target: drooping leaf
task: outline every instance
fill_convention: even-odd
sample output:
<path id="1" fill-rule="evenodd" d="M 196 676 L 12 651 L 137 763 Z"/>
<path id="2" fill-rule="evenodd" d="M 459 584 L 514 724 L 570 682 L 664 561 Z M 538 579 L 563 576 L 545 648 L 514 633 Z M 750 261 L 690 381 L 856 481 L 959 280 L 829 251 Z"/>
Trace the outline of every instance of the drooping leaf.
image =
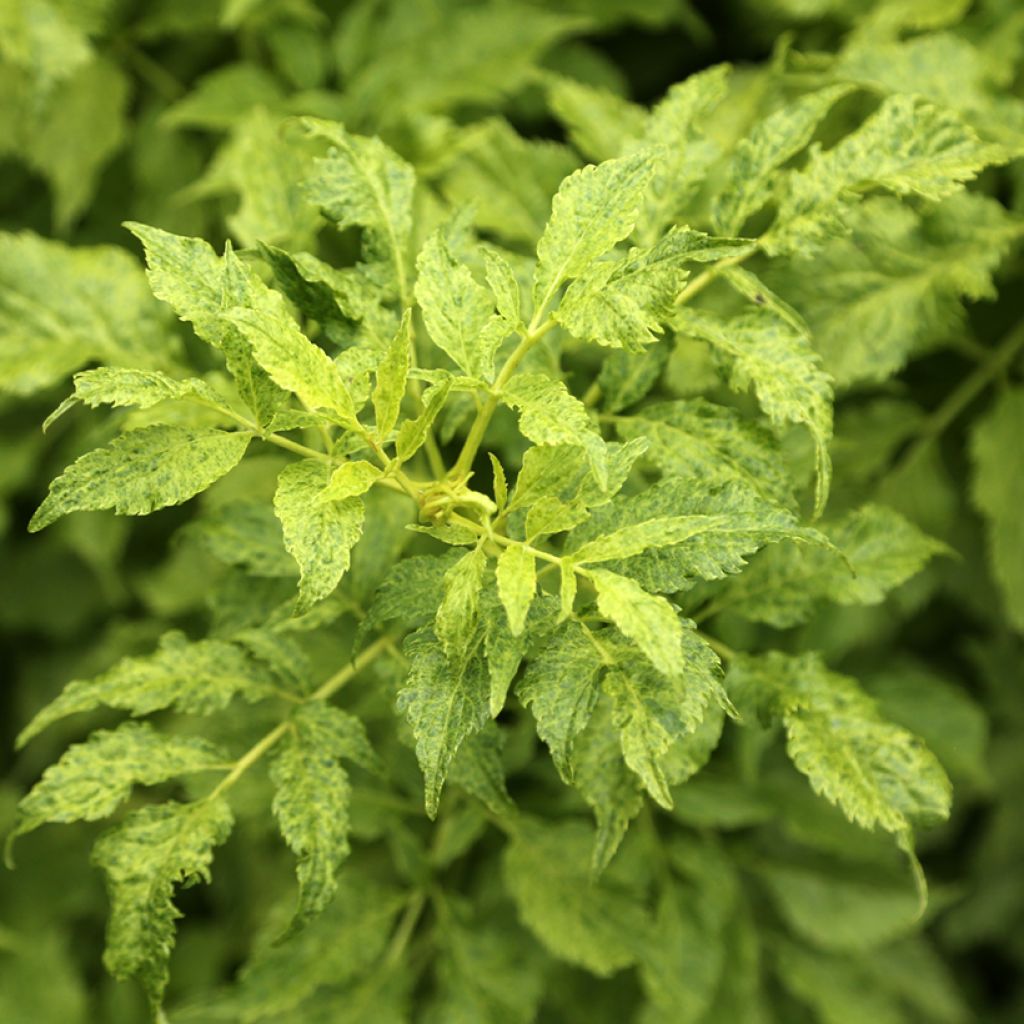
<path id="1" fill-rule="evenodd" d="M 538 735 L 547 744 L 556 767 L 565 781 L 572 779 L 572 755 L 574 740 L 585 728 L 598 697 L 596 677 L 603 664 L 601 654 L 578 623 L 568 620 L 528 661 L 525 673 L 516 687 L 518 697 L 534 716 Z"/>
<path id="2" fill-rule="evenodd" d="M 411 663 L 410 673 L 399 693 L 398 707 L 408 718 L 416 738 L 416 752 L 425 780 L 425 803 L 427 814 L 432 818 L 436 816 L 442 787 L 455 754 L 465 738 L 482 728 L 489 718 L 489 679 L 485 667 L 478 658 L 452 665 L 440 643 L 430 631 L 422 630 L 408 636 L 403 648 Z"/>
<path id="3" fill-rule="evenodd" d="M 819 123 L 838 100 L 851 91 L 849 85 L 834 85 L 802 97 L 784 106 L 756 124 L 750 134 L 739 142 L 728 164 L 723 184 L 714 204 L 713 217 L 717 230 L 733 233 L 739 232 L 746 220 L 773 197 L 773 173 L 809 143 Z"/>
<path id="4" fill-rule="evenodd" d="M 896 512 L 883 506 L 865 505 L 834 523 L 822 526 L 822 532 L 835 545 L 835 549 L 784 544 L 763 553 L 737 583 L 733 596 L 735 610 L 750 618 L 784 628 L 806 620 L 822 600 L 831 600 L 843 605 L 878 604 L 893 589 L 912 577 L 934 556 L 946 551 L 945 545 L 928 536 Z"/>
<path id="5" fill-rule="evenodd" d="M 88 741 L 71 746 L 58 761 L 45 770 L 41 779 L 19 803 L 17 823 L 11 837 L 25 834 L 48 822 L 92 821 L 107 817 L 128 797 L 134 785 L 153 785 L 184 774 L 224 767 L 226 757 L 214 745 L 203 739 L 168 735 L 157 732 L 147 723 L 125 722 L 115 730 L 99 730 L 91 734 Z"/>
<path id="6" fill-rule="evenodd" d="M 706 481 L 738 479 L 766 497 L 784 506 L 792 506 L 792 487 L 776 439 L 761 425 L 744 417 L 735 410 L 700 399 L 650 405 L 636 414 L 616 419 L 616 430 L 627 440 L 647 438 L 647 456 L 665 474 Z"/>
<path id="7" fill-rule="evenodd" d="M 808 777 L 814 790 L 839 807 L 850 820 L 867 829 L 878 826 L 900 837 L 905 837 L 916 819 L 935 820 L 949 816 L 950 785 L 935 756 L 910 732 L 883 719 L 870 699 L 851 678 L 830 671 L 816 654 L 787 655 L 773 651 L 754 658 L 743 658 L 730 664 L 729 691 L 771 707 L 786 725 L 788 753 L 798 769 Z"/>
<path id="8" fill-rule="evenodd" d="M 271 777 L 275 786 L 272 808 L 286 842 L 298 858 L 299 896 L 294 925 L 301 925 L 320 912 L 333 898 L 337 888 L 335 875 L 342 860 L 348 855 L 350 785 L 347 774 L 338 762 L 342 757 L 373 766 L 376 761 L 360 721 L 337 708 L 320 702 L 301 705 L 293 718 L 294 729 L 271 767 Z"/>
<path id="9" fill-rule="evenodd" d="M 234 823 L 230 808 L 223 798 L 186 804 L 168 803 L 138 809 L 97 841 L 93 851 L 93 862 L 105 872 L 111 907 L 103 964 L 119 980 L 138 975 L 154 1008 L 158 1007 L 169 978 L 168 962 L 174 943 L 174 922 L 181 914 L 172 902 L 175 887 L 209 880 L 213 848 L 226 840 Z"/>
<path id="10" fill-rule="evenodd" d="M 917 195 L 935 202 L 958 192 L 986 166 L 1006 159 L 1000 147 L 981 142 L 972 128 L 953 112 L 940 109 L 912 96 L 889 96 L 862 126 L 827 151 L 814 150 L 806 168 L 789 174 L 780 202 L 775 226 L 762 242 L 770 254 L 797 251 L 811 252 L 829 236 L 842 233 L 852 194 L 867 188 L 884 188 L 898 195 Z"/>
<path id="11" fill-rule="evenodd" d="M 973 499 L 987 520 L 989 550 L 992 570 L 1001 590 L 1009 618 L 1017 630 L 1024 631 L 1024 529 L 1020 512 L 1022 496 L 1020 474 L 1007 468 L 1007 456 L 1019 442 L 1024 426 L 1024 391 L 1018 388 L 1007 391 L 998 399 L 994 407 L 976 424 L 972 438 L 972 452 L 975 468 Z"/>

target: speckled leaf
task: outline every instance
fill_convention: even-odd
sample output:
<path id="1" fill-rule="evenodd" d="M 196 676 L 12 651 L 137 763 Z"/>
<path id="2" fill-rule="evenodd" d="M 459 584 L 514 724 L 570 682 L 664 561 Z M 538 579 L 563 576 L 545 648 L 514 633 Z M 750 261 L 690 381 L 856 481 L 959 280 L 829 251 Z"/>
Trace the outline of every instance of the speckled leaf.
<path id="1" fill-rule="evenodd" d="M 274 508 L 283 528 L 285 546 L 298 563 L 300 571 L 299 594 L 296 610 L 300 615 L 331 593 L 349 567 L 351 550 L 361 535 L 365 512 L 362 501 L 355 496 L 339 501 L 321 501 L 320 497 L 329 482 L 329 468 L 324 464 L 310 459 L 288 465 L 278 477 L 278 485 L 274 498 Z"/>
<path id="2" fill-rule="evenodd" d="M 50 486 L 49 493 L 30 521 L 29 530 L 33 532 L 43 529 L 65 514 L 80 510 L 112 509 L 119 515 L 145 515 L 157 509 L 182 503 L 205 489 L 236 466 L 244 455 L 251 438 L 250 433 L 213 430 L 194 430 L 170 425 L 154 425 L 120 435 L 106 447 L 88 452 L 67 468 Z"/>
<path id="3" fill-rule="evenodd" d="M 902 838 L 907 835 L 914 819 L 934 820 L 948 817 L 951 794 L 949 781 L 935 756 L 912 733 L 881 718 L 873 702 L 851 678 L 829 671 L 817 654 L 788 655 L 772 652 L 755 657 L 746 657 L 731 663 L 728 681 L 731 693 L 770 709 L 782 719 L 788 735 L 787 750 L 796 767 L 808 777 L 814 790 L 839 807 L 853 823 L 869 829 L 878 826 Z"/>
<path id="4" fill-rule="evenodd" d="M 512 545 L 503 550 L 497 562 L 496 573 L 498 591 L 506 611 L 513 634 L 518 635 L 522 633 L 525 626 L 526 618 L 534 597 L 536 586 L 536 572 L 535 557 L 523 545 Z"/>
<path id="5" fill-rule="evenodd" d="M 540 310 L 550 301 L 561 284 L 587 270 L 591 263 L 629 234 L 639 214 L 643 194 L 653 172 L 652 157 L 646 150 L 626 157 L 583 168 L 564 180 L 553 200 L 551 217 L 537 246 L 538 261 L 533 286 L 534 310 Z"/>
<path id="6" fill-rule="evenodd" d="M 599 485 L 604 489 L 608 483 L 608 452 L 604 441 L 589 417 L 583 404 L 569 392 L 563 383 L 540 373 L 525 373 L 514 376 L 502 393 L 502 400 L 520 412 L 520 432 L 537 444 L 549 445 L 570 444 L 581 446 L 586 453 L 592 471 Z"/>
<path id="7" fill-rule="evenodd" d="M 701 337 L 733 359 L 730 384 L 739 391 L 752 384 L 763 410 L 774 423 L 801 423 L 809 429 L 815 442 L 817 475 L 815 511 L 820 515 L 827 499 L 831 478 L 831 462 L 827 448 L 832 436 L 832 391 L 830 379 L 820 368 L 820 361 L 806 337 L 793 330 L 790 325 L 766 313 L 744 315 L 729 321 L 722 321 L 710 315 L 684 308 L 676 320 L 677 329 Z"/>
<path id="8" fill-rule="evenodd" d="M 735 410 L 700 399 L 661 403 L 648 406 L 635 415 L 617 418 L 616 425 L 619 434 L 629 440 L 644 438 L 648 441 L 647 456 L 665 474 L 708 482 L 729 479 L 738 479 L 758 493 L 787 507 L 793 505 L 792 488 L 777 440 L 764 426 L 743 416 Z"/>
<path id="9" fill-rule="evenodd" d="M 494 314 L 494 299 L 489 290 L 474 279 L 469 267 L 455 259 L 449 247 L 447 229 L 441 228 L 428 239 L 417 259 L 418 274 L 415 294 L 432 341 L 450 357 L 463 372 L 470 376 L 488 380 L 493 379 L 495 354 L 502 339 L 502 333 L 484 329 Z"/>
<path id="10" fill-rule="evenodd" d="M 181 914 L 172 902 L 175 887 L 209 880 L 213 848 L 228 839 L 234 820 L 227 802 L 221 798 L 188 804 L 166 803 L 137 810 L 98 840 L 93 850 L 93 862 L 105 872 L 111 907 L 103 964 L 119 980 L 135 975 L 142 983 L 155 1010 L 159 1005 L 169 977 L 168 963 L 175 939 L 174 922 Z"/>
<path id="11" fill-rule="evenodd" d="M 411 312 L 403 316 L 401 325 L 390 341 L 376 370 L 376 381 L 372 396 L 377 436 L 382 442 L 386 441 L 398 420 L 402 401 L 406 391 L 408 374 L 411 365 L 413 341 Z"/>
<path id="12" fill-rule="evenodd" d="M 427 814 L 432 818 L 436 817 L 441 791 L 451 763 L 462 741 L 468 736 L 482 728 L 489 719 L 489 678 L 485 664 L 478 658 L 452 666 L 437 638 L 429 630 L 420 630 L 405 640 L 404 652 L 411 662 L 410 672 L 399 693 L 398 706 L 410 722 L 416 741 L 416 753 L 425 781 L 425 803 Z"/>
<path id="13" fill-rule="evenodd" d="M 114 730 L 99 730 L 91 734 L 87 741 L 72 745 L 57 762 L 46 769 L 42 777 L 18 805 L 17 821 L 12 837 L 30 832 L 47 822 L 93 821 L 110 816 L 130 795 L 134 785 L 154 785 L 184 774 L 224 767 L 227 757 L 208 741 L 198 738 L 161 734 L 146 723 L 125 722 Z"/>
<path id="14" fill-rule="evenodd" d="M 294 729 L 271 767 L 271 778 L 275 787 L 272 809 L 285 840 L 298 859 L 299 899 L 292 928 L 297 928 L 322 911 L 333 898 L 337 888 L 336 871 L 348 852 L 350 786 L 347 773 L 338 762 L 342 757 L 376 768 L 377 763 L 360 720 L 328 704 L 314 703 L 301 706 L 293 717 Z"/>
<path id="15" fill-rule="evenodd" d="M 529 659 L 524 676 L 516 686 L 517 697 L 530 709 L 536 722 L 537 733 L 548 746 L 555 765 L 564 780 L 570 781 L 573 773 L 572 755 L 574 740 L 586 726 L 598 697 L 596 677 L 603 664 L 601 655 L 580 624 L 569 620 Z"/>
<path id="16" fill-rule="evenodd" d="M 635 580 L 601 569 L 587 569 L 587 575 L 597 589 L 598 610 L 637 645 L 653 666 L 669 678 L 680 677 L 683 634 L 683 629 L 676 611 L 664 597 L 648 594 Z"/>

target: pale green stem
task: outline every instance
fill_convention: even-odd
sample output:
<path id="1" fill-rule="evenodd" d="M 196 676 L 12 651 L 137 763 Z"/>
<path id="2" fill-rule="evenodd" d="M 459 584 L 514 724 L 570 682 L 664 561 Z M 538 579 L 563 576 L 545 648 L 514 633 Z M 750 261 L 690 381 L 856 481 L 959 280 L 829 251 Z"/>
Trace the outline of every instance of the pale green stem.
<path id="1" fill-rule="evenodd" d="M 451 477 L 456 480 L 466 478 L 492 418 L 500 400 L 502 390 L 525 357 L 543 336 L 556 326 L 554 321 L 549 319 L 540 326 L 528 328 L 517 347 L 511 354 L 499 373 L 485 402 L 478 412 L 470 429 L 458 458 L 450 473 Z"/>
<path id="2" fill-rule="evenodd" d="M 292 726 L 290 720 L 284 720 L 266 734 L 236 761 L 229 772 L 210 793 L 206 799 L 215 799 L 236 784 L 243 775 L 283 738 Z M 305 700 L 309 702 L 328 699 L 371 662 L 393 642 L 393 638 L 389 636 L 380 638 L 361 652 L 358 656 L 328 679 Z"/>

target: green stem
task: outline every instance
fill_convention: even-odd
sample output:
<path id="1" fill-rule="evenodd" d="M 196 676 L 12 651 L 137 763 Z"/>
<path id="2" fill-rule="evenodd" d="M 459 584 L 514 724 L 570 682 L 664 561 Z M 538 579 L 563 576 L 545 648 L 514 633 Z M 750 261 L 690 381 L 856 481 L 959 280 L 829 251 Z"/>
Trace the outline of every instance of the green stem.
<path id="1" fill-rule="evenodd" d="M 675 301 L 676 306 L 682 305 L 688 302 L 716 279 L 724 269 L 744 263 L 757 249 L 742 251 L 717 262 L 697 276 L 680 292 Z"/>
<path id="2" fill-rule="evenodd" d="M 898 461 L 890 472 L 894 474 L 905 470 L 917 462 L 928 449 L 991 382 L 1008 368 L 1017 354 L 1024 348 L 1024 321 L 1008 334 L 996 349 L 992 350 L 985 361 L 976 367 L 927 419 L 917 440 Z"/>
<path id="3" fill-rule="evenodd" d="M 502 390 L 525 357 L 544 335 L 556 326 L 553 320 L 549 319 L 539 326 L 535 327 L 531 324 L 516 348 L 511 354 L 499 373 L 487 399 L 477 414 L 471 427 L 457 460 L 450 473 L 451 477 L 456 480 L 468 477 L 474 459 L 500 400 Z"/>
<path id="4" fill-rule="evenodd" d="M 291 720 L 284 720 L 266 734 L 236 761 L 229 772 L 210 793 L 206 799 L 213 800 L 235 785 L 244 774 L 281 740 L 291 727 Z M 394 640 L 388 636 L 379 639 L 362 651 L 358 656 L 328 679 L 307 698 L 306 702 L 328 699 L 371 662 Z"/>

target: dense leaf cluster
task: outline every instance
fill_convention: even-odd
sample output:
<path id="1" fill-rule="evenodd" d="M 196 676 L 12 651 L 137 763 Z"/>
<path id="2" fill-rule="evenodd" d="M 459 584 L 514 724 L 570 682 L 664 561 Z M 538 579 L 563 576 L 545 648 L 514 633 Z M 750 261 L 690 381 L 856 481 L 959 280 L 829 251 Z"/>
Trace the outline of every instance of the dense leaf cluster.
<path id="1" fill-rule="evenodd" d="M 564 1022 L 683 1024 L 1013 1021 L 1024 1010 L 1023 881 L 1021 634 L 1024 629 L 1024 329 L 1015 306 L 1024 205 L 1024 18 L 1011 0 L 751 0 L 705 16 L 682 0 L 521 2 L 0 0 L 0 227 L 0 524 L 4 563 L 0 625 L 11 642 L 12 779 L 0 791 L 10 867 L 0 901 L 0 1018 L 5 1021 Z M 665 76 L 650 95 L 630 96 L 645 63 Z"/>

